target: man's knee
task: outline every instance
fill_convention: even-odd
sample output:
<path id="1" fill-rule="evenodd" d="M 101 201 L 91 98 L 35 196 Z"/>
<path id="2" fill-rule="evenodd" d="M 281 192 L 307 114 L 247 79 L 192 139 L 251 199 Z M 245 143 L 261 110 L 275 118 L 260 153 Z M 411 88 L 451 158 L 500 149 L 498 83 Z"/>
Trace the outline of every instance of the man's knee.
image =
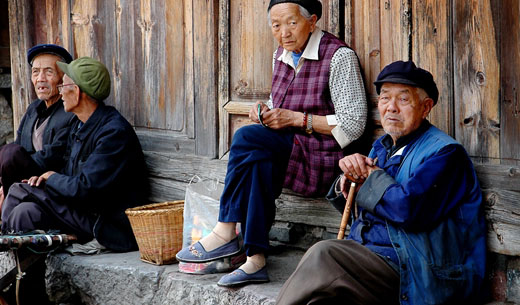
<path id="1" fill-rule="evenodd" d="M 334 240 L 322 240 L 324 241 L 320 241 L 315 244 L 307 251 L 306 256 L 313 257 L 315 257 L 319 259 L 322 259 L 331 255 L 331 250 L 335 245 L 336 241 Z"/>
<path id="2" fill-rule="evenodd" d="M 0 165 L 12 163 L 16 156 L 27 153 L 25 149 L 21 146 L 15 143 L 11 143 L 3 146 L 0 150 Z"/>
<path id="3" fill-rule="evenodd" d="M 2 227 L 3 231 L 7 231 L 22 232 L 30 231 L 36 229 L 40 224 L 43 218 L 42 216 L 43 212 L 38 204 L 31 202 L 22 202 L 13 207 L 6 206 L 6 208 L 10 208 L 10 213 L 7 215 L 2 215 Z M 10 204 L 7 200 L 5 204 Z"/>

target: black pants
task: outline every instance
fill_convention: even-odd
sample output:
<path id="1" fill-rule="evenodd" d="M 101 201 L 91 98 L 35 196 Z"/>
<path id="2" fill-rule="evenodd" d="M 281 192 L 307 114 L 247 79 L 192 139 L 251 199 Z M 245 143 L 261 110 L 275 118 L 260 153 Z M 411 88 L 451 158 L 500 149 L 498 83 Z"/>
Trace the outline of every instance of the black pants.
<path id="1" fill-rule="evenodd" d="M 365 247 L 352 240 L 326 240 L 316 244 L 308 250 L 301 260 L 294 272 L 283 286 L 277 299 L 277 304 L 380 304 L 399 304 L 399 274 L 380 257 Z"/>
<path id="2" fill-rule="evenodd" d="M 94 216 L 68 205 L 56 202 L 46 193 L 44 189 L 33 187 L 25 183 L 14 183 L 2 206 L 2 232 L 25 232 L 37 229 L 46 231 L 54 229 L 64 233 L 75 234 L 82 241 L 90 241 L 93 237 L 93 228 L 95 221 Z"/>
<path id="3" fill-rule="evenodd" d="M 23 179 L 27 179 L 32 176 L 41 175 L 42 171 L 26 150 L 21 146 L 14 143 L 3 145 L 0 149 L 0 183 L 2 186 L 6 196 L 11 185 L 16 182 L 19 182 Z"/>

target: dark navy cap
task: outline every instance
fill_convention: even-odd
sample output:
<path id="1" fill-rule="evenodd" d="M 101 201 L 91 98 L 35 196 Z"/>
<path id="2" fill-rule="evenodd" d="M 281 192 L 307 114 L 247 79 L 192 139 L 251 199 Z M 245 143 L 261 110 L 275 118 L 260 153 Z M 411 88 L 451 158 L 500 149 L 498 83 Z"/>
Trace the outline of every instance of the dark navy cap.
<path id="1" fill-rule="evenodd" d="M 423 69 L 419 68 L 411 61 L 396 61 L 383 68 L 374 83 L 375 84 L 377 93 L 380 94 L 380 90 L 383 83 L 393 83 L 410 85 L 424 89 L 430 98 L 434 101 L 434 105 L 436 104 L 439 96 L 439 92 L 435 82 L 431 73 Z"/>
<path id="2" fill-rule="evenodd" d="M 50 54 L 55 55 L 62 58 L 66 63 L 70 63 L 72 61 L 72 57 L 67 50 L 60 46 L 52 44 L 40 44 L 35 46 L 34 46 L 28 50 L 27 55 L 27 59 L 29 64 L 32 65 L 32 62 L 34 58 L 38 55 L 43 54 Z"/>
<path id="3" fill-rule="evenodd" d="M 272 7 L 273 6 L 277 4 L 284 3 L 294 3 L 299 5 L 305 8 L 311 15 L 314 14 L 316 15 L 318 20 L 321 18 L 322 14 L 322 5 L 320 1 L 316 0 L 271 0 L 268 7 L 268 13 Z"/>

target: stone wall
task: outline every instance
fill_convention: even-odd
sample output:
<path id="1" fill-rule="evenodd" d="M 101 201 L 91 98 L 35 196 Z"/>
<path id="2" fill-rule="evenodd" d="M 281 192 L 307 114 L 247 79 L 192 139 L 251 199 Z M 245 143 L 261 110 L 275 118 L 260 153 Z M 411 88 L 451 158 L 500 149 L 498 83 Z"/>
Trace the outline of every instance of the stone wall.
<path id="1" fill-rule="evenodd" d="M 14 140 L 13 123 L 13 115 L 11 107 L 5 97 L 0 93 L 0 146 L 13 141 Z"/>

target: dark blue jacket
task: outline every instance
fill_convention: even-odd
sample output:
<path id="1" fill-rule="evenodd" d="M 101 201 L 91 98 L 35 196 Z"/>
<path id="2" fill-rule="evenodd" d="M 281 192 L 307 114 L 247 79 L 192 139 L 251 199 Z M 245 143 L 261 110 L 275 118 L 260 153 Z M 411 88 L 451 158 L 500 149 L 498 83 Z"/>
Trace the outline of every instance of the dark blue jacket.
<path id="1" fill-rule="evenodd" d="M 133 128 L 115 108 L 101 104 L 82 127 L 80 120 L 73 126 L 70 136 L 66 155 L 68 162 L 61 173 L 50 176 L 46 183 L 46 188 L 51 197 L 57 201 L 96 217 L 96 223 L 93 229 L 93 234 L 101 244 L 114 251 L 128 251 L 136 248 L 136 243 L 128 219 L 124 213 L 125 209 L 144 204 L 147 197 L 148 186 L 146 176 L 146 168 L 143 154 L 140 144 Z"/>
<path id="2" fill-rule="evenodd" d="M 71 126 L 77 121 L 76 116 L 72 113 L 68 113 L 64 111 L 63 102 L 61 99 L 57 101 L 58 105 L 56 106 L 51 114 L 43 135 L 43 149 L 39 151 L 35 151 L 32 142 L 32 137 L 35 125 L 38 115 L 37 110 L 39 106 L 45 102 L 39 99 L 32 102 L 29 106 L 20 123 L 17 133 L 15 143 L 23 147 L 26 151 L 30 153 L 33 159 L 43 172 L 50 170 L 57 171 L 61 169 L 64 165 L 63 155 L 65 151 Z"/>
<path id="3" fill-rule="evenodd" d="M 448 135 L 430 124 L 426 129 L 404 147 L 388 158 L 388 152 L 379 138 L 374 144 L 369 157 L 373 158 L 378 157 L 377 165 L 383 169 L 373 172 L 359 190 L 356 200 L 362 211 L 361 215 L 353 224 L 349 237 L 364 244 L 373 251 L 388 258 L 397 264 L 400 275 L 400 304 L 462 304 L 478 302 L 485 273 L 486 251 L 486 227 L 484 221 L 481 192 L 473 166 L 463 147 Z"/>

